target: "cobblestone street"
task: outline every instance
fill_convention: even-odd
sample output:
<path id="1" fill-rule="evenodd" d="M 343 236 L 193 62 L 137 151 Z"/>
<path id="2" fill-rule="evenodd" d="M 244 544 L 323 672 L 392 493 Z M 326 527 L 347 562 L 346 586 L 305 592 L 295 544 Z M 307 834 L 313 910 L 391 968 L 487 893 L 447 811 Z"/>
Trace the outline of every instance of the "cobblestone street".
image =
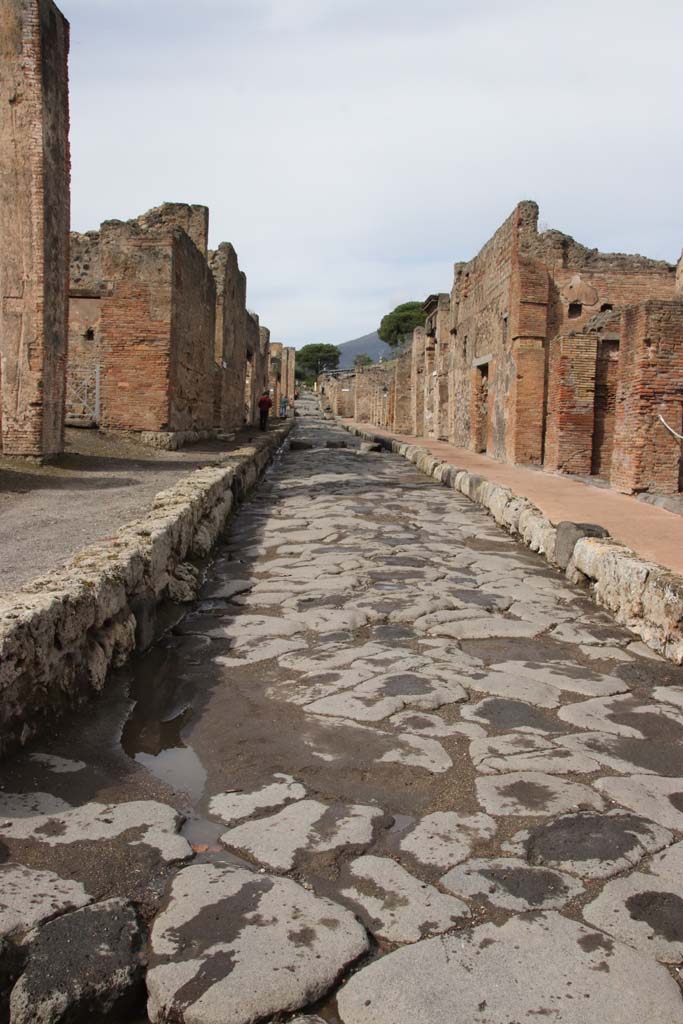
<path id="1" fill-rule="evenodd" d="M 683 1024 L 678 966 L 683 957 L 683 672 L 650 651 L 469 501 L 428 479 L 400 457 L 373 451 L 302 404 L 297 429 L 250 500 L 243 505 L 206 572 L 201 598 L 152 651 L 127 665 L 101 699 L 6 764 L 0 798 L 0 982 L 11 993 L 12 1022 L 53 1021 L 71 1004 L 76 1019 L 216 1024 L 304 1020 L 343 1024 L 506 1024 L 543 1019 L 561 1024 Z M 39 927 L 28 954 L 19 939 Z"/>

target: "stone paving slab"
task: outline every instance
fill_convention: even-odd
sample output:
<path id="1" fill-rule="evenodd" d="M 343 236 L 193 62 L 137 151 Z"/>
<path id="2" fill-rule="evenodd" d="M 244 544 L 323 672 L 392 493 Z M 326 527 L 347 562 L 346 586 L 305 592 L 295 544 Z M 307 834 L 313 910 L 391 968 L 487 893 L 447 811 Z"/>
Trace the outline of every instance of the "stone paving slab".
<path id="1" fill-rule="evenodd" d="M 394 952 L 356 974 L 339 993 L 338 1004 L 342 1024 L 464 1024 L 504 1024 L 548 1018 L 566 1024 L 586 1024 L 588 1014 L 598 1024 L 682 1024 L 683 1006 L 677 984 L 654 960 L 594 930 L 549 911 L 528 917 L 516 917 L 501 927 L 488 923 L 468 932 L 430 939 Z"/>
<path id="2" fill-rule="evenodd" d="M 290 880 L 251 872 L 232 866 L 215 863 L 192 866 L 175 876 L 166 907 L 155 921 L 151 939 L 152 956 L 148 978 L 150 1020 L 155 1024 L 172 1020 L 187 1024 L 244 1024 L 265 1018 L 271 1014 L 297 1010 L 322 996 L 346 967 L 369 948 L 366 932 L 350 912 L 312 894 Z"/>

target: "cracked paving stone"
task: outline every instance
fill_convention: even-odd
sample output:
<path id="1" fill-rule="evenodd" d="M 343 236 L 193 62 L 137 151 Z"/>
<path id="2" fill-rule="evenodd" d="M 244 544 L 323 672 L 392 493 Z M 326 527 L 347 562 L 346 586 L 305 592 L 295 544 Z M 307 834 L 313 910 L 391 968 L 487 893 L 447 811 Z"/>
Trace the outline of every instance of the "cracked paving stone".
<path id="1" fill-rule="evenodd" d="M 80 908 L 90 903 L 92 898 L 80 882 L 62 878 L 50 871 L 35 870 L 27 866 L 10 863 L 0 864 L 0 936 L 5 937 L 24 932 L 59 914 Z"/>
<path id="2" fill-rule="evenodd" d="M 659 878 L 654 874 L 635 872 L 626 877 L 615 879 L 607 883 L 598 897 L 584 908 L 583 915 L 587 922 L 625 943 L 653 956 L 662 963 L 679 964 L 683 961 L 683 899 L 681 895 L 680 874 L 675 882 Z"/>
<path id="3" fill-rule="evenodd" d="M 536 828 L 518 833 L 506 847 L 512 852 L 524 855 L 530 864 L 549 866 L 586 879 L 607 879 L 637 865 L 646 854 L 658 852 L 674 842 L 671 832 L 638 815 L 619 810 L 614 810 L 603 814 L 584 812 L 563 815 Z"/>
<path id="4" fill-rule="evenodd" d="M 441 893 L 434 887 L 419 880 L 390 858 L 364 856 L 353 861 L 349 867 L 352 885 L 341 890 L 341 895 L 364 909 L 370 920 L 370 929 L 374 935 L 389 942 L 408 943 L 448 930 L 471 915 L 467 905 L 458 899 Z"/>
<path id="5" fill-rule="evenodd" d="M 347 691 L 323 698 L 305 706 L 309 713 L 354 719 L 361 722 L 379 722 L 401 710 L 408 707 L 432 710 L 451 703 L 467 700 L 467 692 L 458 681 L 448 682 L 416 672 L 404 672 L 379 675 Z"/>
<path id="6" fill-rule="evenodd" d="M 652 696 L 658 701 L 675 706 L 680 709 L 683 709 L 683 686 L 658 686 L 652 692 Z"/>
<path id="7" fill-rule="evenodd" d="M 274 815 L 245 823 L 223 834 L 220 839 L 228 848 L 245 852 L 257 861 L 275 870 L 286 871 L 292 868 L 299 853 L 319 853 L 351 845 L 367 845 L 373 838 L 373 822 L 384 815 L 379 808 L 359 805 L 326 805 L 314 800 L 304 800 L 287 807 Z"/>
<path id="8" fill-rule="evenodd" d="M 479 802 L 489 814 L 496 816 L 542 816 L 561 813 L 584 807 L 598 809 L 604 808 L 604 802 L 596 792 L 588 786 L 538 772 L 518 772 L 502 775 L 481 777 L 476 780 L 476 789 Z"/>
<path id="9" fill-rule="evenodd" d="M 496 832 L 496 822 L 486 814 L 465 815 L 455 812 L 436 812 L 422 818 L 402 840 L 399 849 L 410 854 L 422 865 L 449 868 L 467 859 L 478 842 L 492 838 Z"/>
<path id="10" fill-rule="evenodd" d="M 396 763 L 411 767 L 422 768 L 434 774 L 438 774 L 448 771 L 453 765 L 452 760 L 443 747 L 438 741 L 427 737 L 405 733 L 396 738 L 399 745 L 377 759 L 377 763 Z"/>
<path id="11" fill-rule="evenodd" d="M 537 772 L 554 775 L 593 773 L 599 770 L 599 763 L 586 755 L 557 747 L 549 739 L 533 734 L 512 733 L 499 736 L 473 740 L 470 746 L 470 756 L 474 765 L 484 774 L 499 774 L 515 772 Z"/>
<path id="12" fill-rule="evenodd" d="M 338 1009 L 343 1024 L 506 1024 L 546 1019 L 571 1024 L 683 1024 L 683 1004 L 678 986 L 662 965 L 597 931 L 550 911 L 512 919 L 502 926 L 486 924 L 465 932 L 429 939 L 391 953 L 356 973 L 338 993 Z"/>
<path id="13" fill-rule="evenodd" d="M 491 666 L 493 672 L 485 679 L 488 685 L 484 688 L 477 684 L 478 688 L 491 692 L 490 687 L 496 680 L 491 677 L 500 674 L 509 684 L 516 683 L 519 689 L 516 698 L 545 707 L 556 707 L 562 692 L 576 693 L 591 697 L 608 696 L 629 691 L 628 685 L 616 677 L 601 675 L 581 666 L 552 663 L 537 667 L 522 661 L 505 661 Z M 533 695 L 534 690 L 547 700 L 553 699 L 553 703 L 545 703 Z M 501 695 L 512 697 L 516 695 L 508 688 L 508 692 Z"/>
<path id="14" fill-rule="evenodd" d="M 586 732 L 559 738 L 557 743 L 577 753 L 584 753 L 595 759 L 601 765 L 622 773 L 679 776 L 683 775 L 683 744 L 680 736 L 641 739 L 598 732 Z M 657 715 L 639 716 L 633 715 L 633 721 L 646 717 L 653 718 Z M 660 716 L 664 732 L 667 716 Z"/>
<path id="15" fill-rule="evenodd" d="M 11 1024 L 68 1024 L 81 1019 L 119 1020 L 132 1008 L 142 991 L 143 983 L 142 934 L 134 908 L 124 900 L 112 899 L 62 916 L 44 925 L 29 937 L 26 965 L 10 995 Z"/>
<path id="16" fill-rule="evenodd" d="M 450 892 L 466 898 L 481 898 L 493 905 L 503 909 L 518 912 L 561 909 L 567 902 L 583 893 L 583 885 L 575 878 L 554 870 L 531 865 L 524 860 L 513 858 L 499 858 L 490 860 L 480 859 L 465 862 L 449 872 L 441 879 L 440 884 Z"/>
<path id="17" fill-rule="evenodd" d="M 622 778 L 613 777 L 601 778 L 594 783 L 595 787 L 608 798 L 666 828 L 683 832 L 683 777 L 673 778 L 651 775 L 636 775 Z"/>
<path id="18" fill-rule="evenodd" d="M 463 707 L 461 714 L 464 719 L 495 729 L 514 730 L 518 732 L 544 733 L 561 733 L 565 728 L 550 715 L 546 714 L 534 705 L 516 699 L 489 697 L 477 703 Z"/>
<path id="19" fill-rule="evenodd" d="M 416 712 L 408 710 L 398 713 L 390 718 L 390 724 L 402 731 L 433 738 L 444 738 L 457 735 L 463 735 L 471 739 L 486 735 L 484 729 L 473 723 L 447 723 L 437 715 L 423 712 Z"/>
<path id="20" fill-rule="evenodd" d="M 129 846 L 145 845 L 157 850 L 161 858 L 169 863 L 184 860 L 192 856 L 192 849 L 185 839 L 177 833 L 183 820 L 173 807 L 153 801 L 134 801 L 108 805 L 91 802 L 75 808 L 45 792 L 26 795 L 2 793 L 0 797 L 0 836 L 12 839 L 31 839 L 47 846 L 56 846 L 85 841 L 90 842 L 106 839 L 114 839 L 134 830 L 136 837 L 124 840 Z"/>
<path id="21" fill-rule="evenodd" d="M 210 814 L 221 819 L 227 825 L 250 817 L 259 811 L 272 810 L 295 801 L 303 799 L 306 795 L 306 788 L 286 774 L 276 773 L 273 777 L 275 781 L 252 792 L 244 792 L 237 790 L 219 794 L 211 798 L 209 805 Z"/>
<path id="22" fill-rule="evenodd" d="M 352 913 L 325 898 L 316 896 L 292 881 L 214 862 L 187 867 L 174 878 L 166 906 L 154 923 L 151 936 L 151 960 L 147 977 L 149 1018 L 155 1024 L 172 1020 L 178 1024 L 251 1024 L 275 1014 L 295 1011 L 315 1002 L 326 993 L 346 967 L 368 950 L 368 935 Z"/>

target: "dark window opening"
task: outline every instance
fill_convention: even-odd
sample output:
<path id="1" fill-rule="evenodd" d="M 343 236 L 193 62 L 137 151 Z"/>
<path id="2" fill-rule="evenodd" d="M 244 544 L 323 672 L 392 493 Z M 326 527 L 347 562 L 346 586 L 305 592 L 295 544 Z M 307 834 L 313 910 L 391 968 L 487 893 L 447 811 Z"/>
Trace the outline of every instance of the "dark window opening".
<path id="1" fill-rule="evenodd" d="M 579 318 L 582 314 L 582 304 L 578 302 L 574 302 L 569 304 L 568 313 L 568 318 Z"/>
<path id="2" fill-rule="evenodd" d="M 90 327 L 86 329 L 84 335 L 84 339 L 92 342 L 95 338 L 95 333 L 94 328 Z"/>
<path id="3" fill-rule="evenodd" d="M 605 303 L 601 306 L 600 311 L 603 312 L 612 311 L 613 309 L 613 304 L 609 303 Z"/>

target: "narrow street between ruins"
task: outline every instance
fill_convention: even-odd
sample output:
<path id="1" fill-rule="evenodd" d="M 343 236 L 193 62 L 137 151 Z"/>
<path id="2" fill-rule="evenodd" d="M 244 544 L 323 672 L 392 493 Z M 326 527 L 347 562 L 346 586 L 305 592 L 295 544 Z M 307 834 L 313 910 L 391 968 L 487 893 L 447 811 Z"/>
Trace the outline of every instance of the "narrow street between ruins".
<path id="1" fill-rule="evenodd" d="M 561 1024 L 683 1024 L 678 965 L 683 959 L 683 672 L 653 654 L 467 499 L 433 482 L 400 457 L 372 450 L 301 403 L 297 429 L 257 490 L 241 509 L 207 571 L 201 599 L 155 649 L 123 668 L 100 700 L 4 764 L 0 804 L 0 983 L 11 996 L 11 1023 L 60 1020 L 71 1005 L 71 1020 L 221 1024 L 299 1020 L 349 1024 L 509 1024 L 541 1018 Z M 18 942 L 32 927 L 40 929 L 27 960 Z"/>

